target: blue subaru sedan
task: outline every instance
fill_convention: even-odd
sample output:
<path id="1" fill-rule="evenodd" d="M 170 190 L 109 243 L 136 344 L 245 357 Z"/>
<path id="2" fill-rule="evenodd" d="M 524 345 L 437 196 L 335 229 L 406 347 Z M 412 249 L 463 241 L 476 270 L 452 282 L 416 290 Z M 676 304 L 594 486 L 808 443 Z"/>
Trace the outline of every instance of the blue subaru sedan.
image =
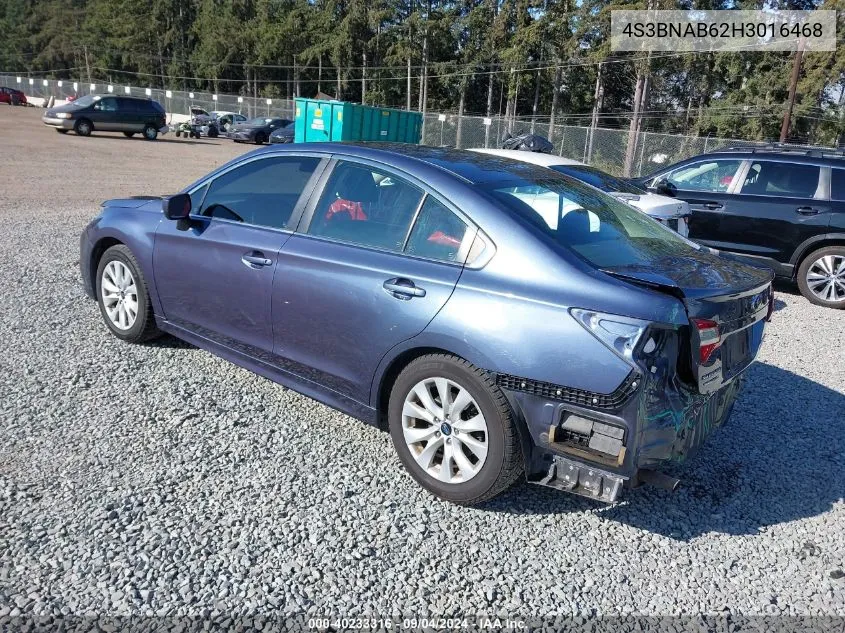
<path id="1" fill-rule="evenodd" d="M 420 485 L 439 497 L 461 504 L 482 503 L 523 479 L 611 503 L 624 488 L 646 483 L 672 488 L 678 481 L 661 472 L 661 466 L 687 458 L 729 417 L 747 369 L 759 351 L 773 302 L 771 272 L 732 260 L 689 241 L 621 202 L 562 174 L 506 158 L 439 148 L 392 145 L 311 144 L 264 148 L 235 159 L 173 196 L 109 200 L 81 236 L 81 270 L 88 295 L 97 301 L 105 326 L 118 338 L 135 344 L 167 332 L 366 422 L 388 429 L 401 462 Z"/>

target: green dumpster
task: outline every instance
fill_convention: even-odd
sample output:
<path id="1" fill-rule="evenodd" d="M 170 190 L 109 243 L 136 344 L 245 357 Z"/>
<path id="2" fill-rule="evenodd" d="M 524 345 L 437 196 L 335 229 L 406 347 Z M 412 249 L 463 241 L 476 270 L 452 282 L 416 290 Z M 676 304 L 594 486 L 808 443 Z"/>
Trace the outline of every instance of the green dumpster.
<path id="1" fill-rule="evenodd" d="M 418 144 L 420 142 L 422 118 L 422 113 L 395 109 L 371 107 L 348 102 L 297 98 L 295 102 L 295 142 L 358 141 L 386 141 Z"/>

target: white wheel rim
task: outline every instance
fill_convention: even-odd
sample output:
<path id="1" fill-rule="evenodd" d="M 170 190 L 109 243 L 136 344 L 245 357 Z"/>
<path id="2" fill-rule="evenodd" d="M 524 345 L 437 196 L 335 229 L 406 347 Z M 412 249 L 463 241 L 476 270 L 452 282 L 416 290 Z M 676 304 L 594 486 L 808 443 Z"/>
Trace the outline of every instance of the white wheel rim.
<path id="1" fill-rule="evenodd" d="M 479 406 L 464 387 L 444 377 L 425 378 L 415 385 L 405 398 L 402 415 L 402 426 L 403 436 L 411 455 L 424 472 L 441 482 L 452 484 L 467 482 L 477 475 L 486 461 L 489 437 L 486 421 Z"/>
<path id="2" fill-rule="evenodd" d="M 122 262 L 114 259 L 105 266 L 101 279 L 101 295 L 106 314 L 111 323 L 120 330 L 128 330 L 133 326 L 137 318 L 138 306 L 138 298 L 136 282 L 129 268 Z"/>
<path id="3" fill-rule="evenodd" d="M 806 275 L 806 281 L 809 289 L 815 296 L 827 302 L 840 302 L 845 301 L 845 256 L 837 255 L 827 255 L 821 257 L 810 266 Z"/>

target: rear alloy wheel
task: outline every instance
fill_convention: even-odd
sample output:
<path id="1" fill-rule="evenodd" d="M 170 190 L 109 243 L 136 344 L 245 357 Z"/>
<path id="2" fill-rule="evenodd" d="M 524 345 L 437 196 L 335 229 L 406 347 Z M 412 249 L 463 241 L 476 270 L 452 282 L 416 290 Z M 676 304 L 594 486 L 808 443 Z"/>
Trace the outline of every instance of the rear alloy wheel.
<path id="1" fill-rule="evenodd" d="M 797 276 L 798 284 L 802 294 L 813 304 L 839 309 L 845 309 L 845 247 L 839 246 L 833 246 L 820 249 L 807 256 L 800 265 Z"/>
<path id="2" fill-rule="evenodd" d="M 90 135 L 93 129 L 93 127 L 90 121 L 86 119 L 81 119 L 76 122 L 74 126 L 74 130 L 77 135 L 86 137 Z"/>
<path id="3" fill-rule="evenodd" d="M 397 378 L 390 395 L 388 419 L 393 444 L 404 466 L 422 486 L 437 496 L 455 503 L 470 505 L 483 502 L 505 491 L 519 479 L 523 472 L 523 461 L 514 418 L 509 404 L 491 376 L 462 359 L 446 354 L 423 356 L 409 364 Z"/>
<path id="4" fill-rule="evenodd" d="M 144 127 L 143 131 L 143 135 L 146 140 L 152 141 L 156 140 L 158 133 L 158 129 L 154 126 L 149 124 Z"/>
<path id="5" fill-rule="evenodd" d="M 98 302 L 104 321 L 113 334 L 123 340 L 135 343 L 149 339 L 159 334 L 154 318 L 146 284 L 137 262 L 129 249 L 123 245 L 117 245 L 106 250 L 99 262 L 97 273 L 97 294 Z"/>

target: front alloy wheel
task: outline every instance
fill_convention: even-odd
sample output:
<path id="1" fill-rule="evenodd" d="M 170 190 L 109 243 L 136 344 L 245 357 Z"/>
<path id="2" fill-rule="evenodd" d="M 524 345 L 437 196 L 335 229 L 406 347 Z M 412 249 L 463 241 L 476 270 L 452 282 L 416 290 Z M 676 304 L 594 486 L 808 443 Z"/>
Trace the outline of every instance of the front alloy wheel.
<path id="1" fill-rule="evenodd" d="M 416 384 L 405 399 L 402 420 L 403 434 L 407 447 L 419 466 L 429 475 L 444 483 L 457 483 L 469 481 L 476 476 L 485 463 L 488 450 L 488 431 L 486 421 L 477 404 L 467 390 L 459 384 L 439 375 L 423 380 Z"/>
<path id="2" fill-rule="evenodd" d="M 119 244 L 108 248 L 103 254 L 97 267 L 96 288 L 98 302 L 101 314 L 110 331 L 117 337 L 128 342 L 140 342 L 154 337 L 160 334 L 156 325 L 146 283 L 136 259 L 127 246 Z"/>
<path id="3" fill-rule="evenodd" d="M 137 317 L 138 307 L 138 292 L 134 277 L 128 267 L 122 261 L 114 260 L 105 265 L 101 280 L 101 291 L 103 303 L 108 317 L 111 321 L 113 326 L 124 331 L 130 329 L 134 324 Z"/>

